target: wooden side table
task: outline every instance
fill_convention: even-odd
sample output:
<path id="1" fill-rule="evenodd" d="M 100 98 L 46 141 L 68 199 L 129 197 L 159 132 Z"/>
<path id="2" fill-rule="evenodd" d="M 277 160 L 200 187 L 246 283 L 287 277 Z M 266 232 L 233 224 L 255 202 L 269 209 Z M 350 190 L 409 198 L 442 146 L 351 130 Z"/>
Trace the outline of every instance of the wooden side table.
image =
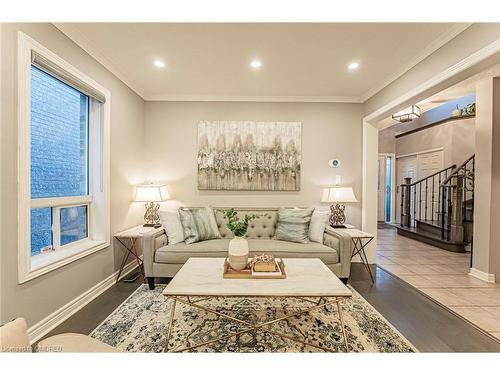
<path id="1" fill-rule="evenodd" d="M 350 236 L 353 242 L 353 249 L 351 255 L 351 260 L 354 256 L 359 255 L 365 267 L 368 272 L 373 284 L 374 282 L 374 278 L 369 265 L 365 250 L 366 246 L 373 240 L 375 236 L 371 233 L 365 232 L 355 228 L 333 228 L 329 227 L 329 230 L 338 232 L 341 234 Z"/>
<path id="2" fill-rule="evenodd" d="M 135 259 L 139 268 L 139 272 L 132 278 L 124 280 L 126 282 L 132 282 L 136 280 L 140 277 L 145 281 L 143 266 L 143 261 L 138 252 L 137 243 L 141 240 L 145 233 L 149 233 L 152 231 L 162 231 L 164 228 L 144 227 L 138 224 L 138 226 L 113 234 L 116 239 L 125 249 L 125 250 L 117 277 L 116 282 L 118 283 L 122 272 L 130 255 Z"/>

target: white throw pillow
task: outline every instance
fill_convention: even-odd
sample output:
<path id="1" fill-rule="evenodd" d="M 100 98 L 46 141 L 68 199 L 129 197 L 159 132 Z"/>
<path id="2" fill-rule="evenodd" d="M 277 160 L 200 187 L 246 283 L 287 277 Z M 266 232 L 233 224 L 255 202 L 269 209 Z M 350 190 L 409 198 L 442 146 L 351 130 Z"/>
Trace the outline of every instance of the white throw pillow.
<path id="1" fill-rule="evenodd" d="M 162 225 L 165 230 L 168 240 L 168 244 L 174 244 L 179 243 L 184 241 L 184 233 L 180 218 L 178 211 L 159 211 L 160 221 Z"/>
<path id="2" fill-rule="evenodd" d="M 323 243 L 323 236 L 327 223 L 329 212 L 324 210 L 315 209 L 312 215 L 309 227 L 309 237 L 310 241 L 314 242 Z"/>

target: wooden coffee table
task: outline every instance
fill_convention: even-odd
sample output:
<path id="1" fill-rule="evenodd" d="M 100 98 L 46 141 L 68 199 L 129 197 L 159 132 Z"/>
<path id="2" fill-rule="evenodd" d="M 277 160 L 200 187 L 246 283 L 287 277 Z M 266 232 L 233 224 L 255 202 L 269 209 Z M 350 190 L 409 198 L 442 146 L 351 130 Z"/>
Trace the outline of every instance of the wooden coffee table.
<path id="1" fill-rule="evenodd" d="M 163 294 L 173 301 L 169 321 L 166 341 L 164 351 L 180 352 L 192 349 L 248 332 L 265 328 L 268 333 L 324 350 L 329 352 L 327 348 L 272 330 L 269 326 L 280 321 L 292 318 L 336 303 L 345 346 L 348 351 L 348 345 L 341 307 L 341 300 L 352 297 L 352 292 L 318 259 L 283 259 L 286 269 L 287 279 L 223 279 L 224 258 L 190 258 L 165 288 Z M 241 331 L 224 334 L 209 341 L 186 347 L 176 347 L 169 351 L 169 343 L 174 322 L 175 307 L 177 302 L 235 321 L 245 326 Z M 311 303 L 306 308 L 273 320 L 256 324 L 248 322 L 214 310 L 200 304 L 200 302 L 214 297 L 271 297 L 294 298 Z"/>

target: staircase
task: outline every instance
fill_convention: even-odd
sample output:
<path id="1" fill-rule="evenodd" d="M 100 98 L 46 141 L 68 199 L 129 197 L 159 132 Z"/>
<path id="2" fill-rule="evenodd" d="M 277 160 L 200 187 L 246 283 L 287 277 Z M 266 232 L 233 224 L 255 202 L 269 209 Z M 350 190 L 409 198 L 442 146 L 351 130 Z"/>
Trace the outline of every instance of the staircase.
<path id="1" fill-rule="evenodd" d="M 475 155 L 472 155 L 459 166 L 453 165 L 412 183 L 410 178 L 405 178 L 405 184 L 401 184 L 401 220 L 397 228 L 399 234 L 454 252 L 465 252 L 465 246 L 472 243 L 473 236 L 474 190 Z"/>

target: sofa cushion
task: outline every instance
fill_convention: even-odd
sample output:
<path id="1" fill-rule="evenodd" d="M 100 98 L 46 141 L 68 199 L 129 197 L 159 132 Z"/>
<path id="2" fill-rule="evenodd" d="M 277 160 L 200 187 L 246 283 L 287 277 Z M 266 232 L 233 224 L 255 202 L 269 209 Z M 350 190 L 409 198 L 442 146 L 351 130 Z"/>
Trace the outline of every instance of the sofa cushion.
<path id="1" fill-rule="evenodd" d="M 12 321 L 7 323 L 0 327 L 0 352 L 31 352 L 31 347 L 28 334 L 28 329 L 27 324 L 24 318 L 17 318 Z"/>
<path id="2" fill-rule="evenodd" d="M 160 219 L 161 225 L 162 225 L 168 238 L 168 242 L 173 244 L 183 242 L 185 239 L 183 227 L 180 218 L 179 211 L 160 211 L 158 212 Z"/>
<path id="3" fill-rule="evenodd" d="M 257 217 L 249 224 L 245 238 L 252 239 L 272 239 L 275 235 L 277 216 L 277 209 L 259 209 L 239 208 L 235 208 L 239 216 L 244 218 L 245 214 L 254 215 Z M 215 215 L 218 228 L 222 238 L 230 238 L 234 237 L 231 231 L 227 227 L 227 221 L 223 216 L 223 209 L 215 209 Z"/>
<path id="4" fill-rule="evenodd" d="M 276 232 L 276 239 L 301 243 L 309 243 L 309 225 L 314 208 L 307 208 L 303 209 L 299 208 L 280 208 L 278 212 L 278 218 Z"/>
<path id="5" fill-rule="evenodd" d="M 187 243 L 193 243 L 205 240 L 217 239 L 221 237 L 218 229 L 213 210 L 209 207 L 190 208 L 182 207 L 179 210 L 180 220 L 183 226 L 185 241 Z"/>
<path id="6" fill-rule="evenodd" d="M 266 253 L 285 258 L 319 258 L 326 264 L 334 264 L 339 262 L 338 252 L 334 249 L 319 243 L 312 242 L 304 244 L 285 241 L 265 239 L 248 239 L 249 249 L 251 256 Z M 155 263 L 183 264 L 191 257 L 227 257 L 229 239 L 217 239 L 188 244 L 184 242 L 165 246 L 158 249 L 155 254 Z"/>

